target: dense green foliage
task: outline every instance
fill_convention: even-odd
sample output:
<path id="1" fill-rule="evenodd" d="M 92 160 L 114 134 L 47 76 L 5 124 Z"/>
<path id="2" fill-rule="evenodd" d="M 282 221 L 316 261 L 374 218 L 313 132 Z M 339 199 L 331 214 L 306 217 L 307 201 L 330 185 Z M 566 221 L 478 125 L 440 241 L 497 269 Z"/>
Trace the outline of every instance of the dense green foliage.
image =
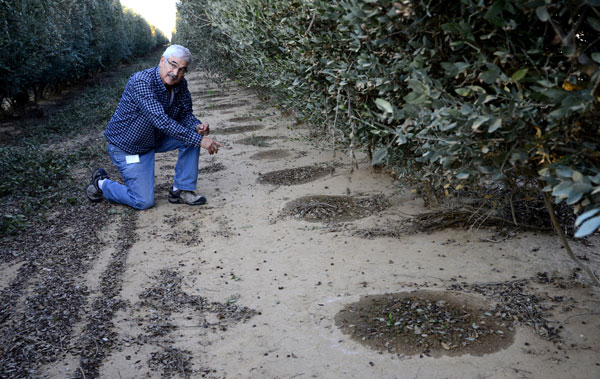
<path id="1" fill-rule="evenodd" d="M 26 102 L 32 94 L 38 99 L 47 91 L 84 77 L 89 74 L 114 65 L 124 60 L 143 55 L 156 46 L 168 43 L 167 38 L 138 15 L 130 10 L 123 10 L 119 0 L 0 0 L 0 49 L 3 53 L 0 57 L 0 101 L 19 102 Z"/>
<path id="2" fill-rule="evenodd" d="M 204 69 L 215 70 L 234 76 L 248 84 L 266 87 L 279 95 L 278 102 L 295 109 L 313 124 L 325 126 L 336 139 L 345 141 L 348 146 L 361 146 L 372 152 L 373 164 L 386 164 L 404 180 L 423 182 L 432 188 L 444 189 L 448 197 L 464 189 L 485 193 L 501 194 L 499 202 L 518 194 L 521 199 L 539 198 L 539 189 L 550 192 L 558 203 L 564 201 L 581 214 L 579 235 L 590 234 L 600 223 L 600 181 L 600 129 L 597 121 L 600 116 L 600 39 L 600 0 L 391 1 L 384 0 L 183 0 L 179 3 L 176 41 L 194 49 Z"/>

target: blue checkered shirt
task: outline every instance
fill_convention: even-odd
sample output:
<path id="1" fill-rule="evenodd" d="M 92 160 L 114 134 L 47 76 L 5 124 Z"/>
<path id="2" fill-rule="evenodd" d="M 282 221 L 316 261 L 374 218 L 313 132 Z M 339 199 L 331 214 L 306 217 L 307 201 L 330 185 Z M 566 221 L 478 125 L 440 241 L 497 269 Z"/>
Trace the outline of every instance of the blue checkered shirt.
<path id="1" fill-rule="evenodd" d="M 202 122 L 193 116 L 191 96 L 185 79 L 173 87 L 173 100 L 170 104 L 169 93 L 161 80 L 158 67 L 154 67 L 146 70 L 134 73 L 131 77 L 126 86 L 117 109 L 109 122 L 104 134 L 108 141 L 122 150 L 130 154 L 143 154 L 159 146 L 166 135 L 172 136 L 192 146 L 199 146 L 203 136 L 196 132 L 195 127 Z"/>

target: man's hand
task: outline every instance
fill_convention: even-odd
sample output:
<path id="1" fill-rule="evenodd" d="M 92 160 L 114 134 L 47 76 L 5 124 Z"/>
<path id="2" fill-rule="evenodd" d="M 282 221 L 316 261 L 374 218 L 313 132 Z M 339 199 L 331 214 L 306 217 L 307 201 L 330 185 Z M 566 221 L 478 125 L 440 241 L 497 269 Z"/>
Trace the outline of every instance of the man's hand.
<path id="1" fill-rule="evenodd" d="M 215 140 L 208 137 L 203 137 L 201 141 L 201 145 L 200 146 L 208 151 L 210 155 L 216 154 L 218 151 L 219 147 L 225 147 L 224 145 L 220 143 Z"/>
<path id="2" fill-rule="evenodd" d="M 210 130 L 209 129 L 209 124 L 207 123 L 203 123 L 196 126 L 196 131 L 197 133 L 202 135 L 205 136 L 209 135 Z"/>

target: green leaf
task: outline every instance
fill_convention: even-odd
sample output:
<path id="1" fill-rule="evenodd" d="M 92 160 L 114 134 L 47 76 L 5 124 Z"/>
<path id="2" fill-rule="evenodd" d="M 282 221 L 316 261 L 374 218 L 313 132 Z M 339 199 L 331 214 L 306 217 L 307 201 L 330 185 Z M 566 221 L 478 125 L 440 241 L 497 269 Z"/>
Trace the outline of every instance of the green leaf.
<path id="1" fill-rule="evenodd" d="M 373 156 L 371 164 L 373 166 L 380 164 L 388 155 L 388 152 L 386 147 L 382 147 L 378 149 L 377 149 Z"/>
<path id="2" fill-rule="evenodd" d="M 473 92 L 477 93 L 484 94 L 486 93 L 485 89 L 479 86 L 469 86 L 469 87 Z"/>
<path id="3" fill-rule="evenodd" d="M 442 30 L 449 32 L 460 33 L 461 31 L 460 25 L 457 23 L 447 23 L 441 25 Z"/>
<path id="4" fill-rule="evenodd" d="M 441 131 L 447 131 L 452 129 L 456 127 L 457 125 L 457 123 L 455 122 L 445 125 L 442 125 L 440 128 Z"/>
<path id="5" fill-rule="evenodd" d="M 593 17 L 589 17 L 588 19 L 588 23 L 592 26 L 592 28 L 599 32 L 600 32 L 600 20 L 597 20 L 599 19 Z"/>
<path id="6" fill-rule="evenodd" d="M 591 234 L 595 231 L 600 227 L 600 216 L 589 219 L 585 222 L 577 231 L 574 236 L 577 238 L 581 238 Z"/>
<path id="7" fill-rule="evenodd" d="M 513 152 L 511 155 L 510 161 L 512 164 L 516 164 L 518 162 L 527 162 L 528 157 L 526 152 Z"/>
<path id="8" fill-rule="evenodd" d="M 577 171 L 573 171 L 573 175 L 572 177 L 573 181 L 578 182 L 583 182 L 584 180 L 584 176 L 581 172 Z"/>
<path id="9" fill-rule="evenodd" d="M 573 176 L 573 171 L 571 168 L 562 166 L 556 169 L 556 174 L 561 177 L 568 178 L 572 178 Z"/>
<path id="10" fill-rule="evenodd" d="M 488 20 L 497 17 L 504 9 L 505 0 L 496 0 L 488 10 L 484 16 L 484 18 Z"/>
<path id="11" fill-rule="evenodd" d="M 551 88 L 554 87 L 554 83 L 551 82 L 545 79 L 541 80 L 540 79 L 537 83 L 547 88 Z"/>
<path id="12" fill-rule="evenodd" d="M 584 195 L 592 189 L 592 187 L 589 183 L 581 182 L 576 182 L 572 184 L 572 185 L 570 190 L 568 194 L 567 203 L 568 205 L 572 205 L 580 201 Z"/>
<path id="13" fill-rule="evenodd" d="M 457 179 L 459 179 L 463 180 L 468 178 L 470 174 L 466 172 L 463 172 L 456 175 Z"/>
<path id="14" fill-rule="evenodd" d="M 471 90 L 467 88 L 458 88 L 454 90 L 458 95 L 463 96 L 468 96 L 471 92 Z"/>
<path id="15" fill-rule="evenodd" d="M 489 117 L 485 116 L 480 116 L 473 122 L 472 129 L 473 131 L 477 131 L 479 127 L 490 119 Z"/>
<path id="16" fill-rule="evenodd" d="M 491 84 L 493 83 L 499 78 L 500 74 L 499 70 L 489 70 L 480 74 L 480 78 L 487 84 Z"/>
<path id="17" fill-rule="evenodd" d="M 453 77 L 457 75 L 458 73 L 458 69 L 457 69 L 455 64 L 448 62 L 441 62 L 441 65 L 444 69 L 449 77 Z"/>
<path id="18" fill-rule="evenodd" d="M 548 21 L 550 18 L 550 14 L 549 16 L 548 10 L 546 6 L 541 6 L 536 9 L 536 13 L 539 19 L 544 22 Z"/>
<path id="19" fill-rule="evenodd" d="M 393 108 L 391 104 L 391 103 L 386 100 L 379 98 L 378 97 L 375 101 L 376 106 L 381 110 L 387 113 L 393 114 Z"/>
<path id="20" fill-rule="evenodd" d="M 591 56 L 592 58 L 595 62 L 600 63 L 600 53 L 598 52 L 594 52 L 596 53 L 592 53 Z"/>
<path id="21" fill-rule="evenodd" d="M 494 172 L 494 167 L 490 166 L 479 166 L 478 168 L 480 172 L 484 173 L 485 174 L 492 174 L 490 173 Z"/>
<path id="22" fill-rule="evenodd" d="M 502 125 L 502 118 L 499 117 L 494 119 L 488 129 L 488 132 L 491 133 L 495 131 L 501 127 Z"/>
<path id="23" fill-rule="evenodd" d="M 575 224 L 576 227 L 580 226 L 584 221 L 600 212 L 600 208 L 596 208 L 598 209 L 593 209 L 584 213 L 577 217 Z"/>
<path id="24" fill-rule="evenodd" d="M 570 193 L 572 186 L 573 183 L 569 181 L 565 181 L 554 187 L 553 191 L 552 192 L 552 196 L 557 197 L 564 198 L 568 197 L 569 192 Z"/>
<path id="25" fill-rule="evenodd" d="M 428 94 L 415 92 L 413 91 L 404 97 L 404 100 L 409 104 L 422 104 L 426 102 L 427 100 L 427 95 Z"/>
<path id="26" fill-rule="evenodd" d="M 405 134 L 400 130 L 396 130 L 396 136 L 397 134 L 396 143 L 399 145 L 405 144 L 407 142 L 407 138 Z"/>
<path id="27" fill-rule="evenodd" d="M 412 79 L 407 81 L 407 86 L 415 92 L 419 94 L 427 93 L 428 91 L 427 87 L 424 84 L 417 80 Z"/>
<path id="28" fill-rule="evenodd" d="M 523 69 L 519 70 L 514 73 L 511 78 L 512 81 L 517 82 L 525 77 L 528 71 L 527 67 Z"/>

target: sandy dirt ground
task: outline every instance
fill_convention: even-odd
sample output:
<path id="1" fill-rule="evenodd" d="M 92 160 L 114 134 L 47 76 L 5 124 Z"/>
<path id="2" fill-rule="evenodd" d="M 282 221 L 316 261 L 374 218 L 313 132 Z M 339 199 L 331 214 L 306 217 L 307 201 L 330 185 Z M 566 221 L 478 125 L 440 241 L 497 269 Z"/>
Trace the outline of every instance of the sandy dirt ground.
<path id="1" fill-rule="evenodd" d="M 408 189 L 402 192 L 388 175 L 373 172 L 366 157 L 358 154 L 358 169 L 352 170 L 348 154 L 333 151 L 308 138 L 309 129 L 262 102 L 253 91 L 228 83 L 219 88 L 195 72 L 187 75 L 197 116 L 210 123 L 214 137 L 231 146 L 214 156 L 201 153 L 198 192 L 208 197 L 207 205 L 196 207 L 169 204 L 166 195 L 172 182 L 176 153 L 156 156 L 156 207 L 138 213 L 132 222 L 136 241 L 128 248 L 120 298 L 129 304 L 115 314 L 113 321 L 119 342 L 100 366 L 100 378 L 193 377 L 238 378 L 600 378 L 600 292 L 571 279 L 578 274 L 555 236 L 525 232 L 498 241 L 494 230 L 483 228 L 468 230 L 445 229 L 434 232 L 368 238 L 361 231 L 390 228 L 428 210 Z M 561 284 L 532 281 L 529 287 L 544 302 L 561 295 L 566 301 L 558 304 L 546 315 L 551 324 L 559 328 L 560 341 L 552 342 L 536 333 L 535 326 L 516 323 L 514 339 L 503 349 L 487 354 L 432 357 L 424 354 L 410 356 L 375 350 L 343 333 L 333 320 L 340 310 L 368 295 L 427 290 L 452 295 L 447 289 L 455 283 L 475 284 L 498 283 L 534 278 L 541 272 L 562 280 Z M 358 220 L 334 223 L 311 222 L 281 213 L 289 202 L 308 195 L 385 196 L 390 206 Z M 272 171 L 318 165 L 335 168 L 313 181 L 292 185 L 262 184 L 257 178 Z M 92 294 L 117 247 L 119 230 L 126 226 L 118 222 L 100 232 L 106 247 L 85 278 Z M 50 377 L 69 377 L 78 367 L 77 357 L 69 356 L 44 368 L 43 372 Z M 600 251 L 597 238 L 590 247 L 574 241 L 573 248 L 595 270 L 600 270 Z M 474 293 L 474 299 L 493 301 Z M 115 205 L 115 212 L 124 212 L 124 207 Z"/>

